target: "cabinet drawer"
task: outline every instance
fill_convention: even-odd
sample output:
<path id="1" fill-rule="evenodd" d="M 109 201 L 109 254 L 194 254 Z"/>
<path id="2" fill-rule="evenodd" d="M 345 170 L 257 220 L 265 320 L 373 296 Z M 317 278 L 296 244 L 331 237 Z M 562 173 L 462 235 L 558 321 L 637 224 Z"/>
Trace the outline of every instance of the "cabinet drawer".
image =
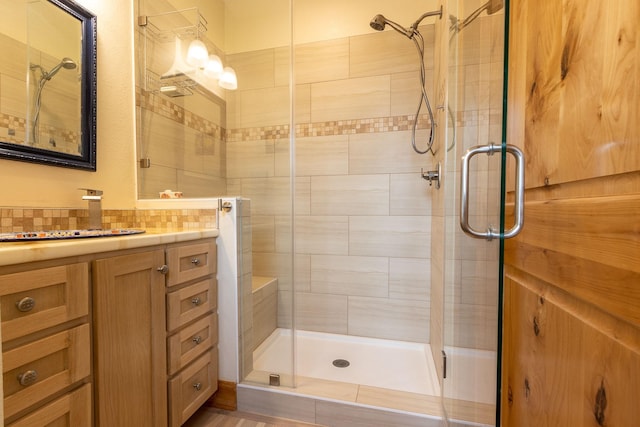
<path id="1" fill-rule="evenodd" d="M 187 326 L 168 338 L 168 359 L 169 365 L 168 370 L 170 375 L 174 374 L 198 357 L 217 343 L 218 336 L 217 325 L 217 314 L 210 314 Z"/>
<path id="2" fill-rule="evenodd" d="M 217 283 L 215 279 L 209 278 L 173 292 L 167 293 L 167 321 L 168 331 L 172 331 L 217 308 Z"/>
<path id="3" fill-rule="evenodd" d="M 91 411 L 91 388 L 90 384 L 85 384 L 80 388 L 72 392 L 65 395 L 9 425 L 6 427 L 45 427 L 53 425 L 63 427 L 88 426 L 92 426 Z"/>
<path id="4" fill-rule="evenodd" d="M 217 389 L 217 370 L 218 360 L 217 349 L 214 348 L 186 368 L 177 376 L 169 381 L 170 411 L 170 421 L 169 425 L 173 427 L 182 425 Z"/>
<path id="5" fill-rule="evenodd" d="M 169 268 L 167 276 L 167 286 L 171 286 L 195 279 L 210 275 L 216 272 L 216 246 L 214 241 L 175 247 L 167 249 L 167 264 Z"/>
<path id="6" fill-rule="evenodd" d="M 88 323 L 75 328 L 64 331 L 16 348 L 3 353 L 4 416 L 9 417 L 43 399 L 90 375 L 90 328 Z"/>
<path id="7" fill-rule="evenodd" d="M 0 295 L 2 319 L 2 341 L 6 342 L 65 322 L 88 314 L 88 263 L 80 263 L 9 274 L 0 276 Z"/>

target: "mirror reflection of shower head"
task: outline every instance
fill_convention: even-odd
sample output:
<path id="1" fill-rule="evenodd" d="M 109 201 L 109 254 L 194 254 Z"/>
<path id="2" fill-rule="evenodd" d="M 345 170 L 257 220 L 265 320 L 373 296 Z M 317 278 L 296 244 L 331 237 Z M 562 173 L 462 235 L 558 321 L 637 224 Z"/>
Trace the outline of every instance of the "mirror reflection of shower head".
<path id="1" fill-rule="evenodd" d="M 454 16 L 450 14 L 450 27 L 449 29 L 455 33 L 462 31 L 463 29 L 474 21 L 486 10 L 488 16 L 496 13 L 504 7 L 503 0 L 489 0 L 481 6 L 475 10 L 465 18 L 461 20 Z"/>
<path id="2" fill-rule="evenodd" d="M 58 64 L 47 73 L 45 75 L 45 80 L 49 80 L 62 68 L 67 69 L 69 70 L 74 69 L 78 66 L 77 65 L 73 60 L 67 57 L 64 57 L 59 64 Z"/>

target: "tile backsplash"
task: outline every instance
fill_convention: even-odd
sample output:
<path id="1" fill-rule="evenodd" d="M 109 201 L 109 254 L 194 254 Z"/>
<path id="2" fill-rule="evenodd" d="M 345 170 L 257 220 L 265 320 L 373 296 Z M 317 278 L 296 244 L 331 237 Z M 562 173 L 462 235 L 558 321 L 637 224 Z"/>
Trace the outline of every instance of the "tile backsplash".
<path id="1" fill-rule="evenodd" d="M 150 230 L 181 231 L 216 227 L 216 209 L 210 209 L 124 210 L 107 210 L 102 211 L 102 224 L 104 229 L 117 228 L 140 228 Z M 2 207 L 0 211 L 0 232 L 82 229 L 87 228 L 89 223 L 89 213 L 88 209 L 38 208 Z"/>

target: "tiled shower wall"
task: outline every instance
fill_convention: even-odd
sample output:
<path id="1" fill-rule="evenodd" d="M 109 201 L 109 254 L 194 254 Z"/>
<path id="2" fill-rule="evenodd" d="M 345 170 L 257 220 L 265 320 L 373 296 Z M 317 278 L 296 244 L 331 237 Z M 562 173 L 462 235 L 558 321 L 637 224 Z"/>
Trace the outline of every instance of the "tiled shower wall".
<path id="1" fill-rule="evenodd" d="M 296 85 L 295 90 L 295 279 L 289 274 L 291 207 L 289 196 L 290 185 L 289 142 L 289 48 L 277 48 L 231 55 L 226 58 L 237 71 L 240 87 L 228 100 L 227 167 L 229 192 L 251 199 L 253 231 L 253 271 L 255 275 L 279 277 L 279 327 L 290 327 L 292 311 L 290 301 L 294 283 L 296 294 L 296 328 L 308 330 L 420 342 L 429 342 L 430 217 L 432 188 L 420 176 L 420 170 L 433 167 L 431 156 L 414 154 L 410 144 L 410 125 L 420 94 L 417 55 L 412 42 L 390 31 L 295 46 Z M 420 28 L 426 39 L 426 61 L 430 89 L 433 63 L 433 24 Z M 417 145 L 424 146 L 429 131 L 423 116 Z"/>

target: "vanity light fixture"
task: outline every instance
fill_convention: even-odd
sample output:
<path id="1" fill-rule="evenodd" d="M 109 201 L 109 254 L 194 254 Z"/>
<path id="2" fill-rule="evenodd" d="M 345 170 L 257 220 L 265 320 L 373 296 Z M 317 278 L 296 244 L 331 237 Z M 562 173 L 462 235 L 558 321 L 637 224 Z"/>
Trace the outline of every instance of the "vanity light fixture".
<path id="1" fill-rule="evenodd" d="M 197 14 L 197 22 L 191 31 L 178 32 L 182 29 L 168 29 L 175 34 L 174 45 L 175 51 L 172 66 L 160 76 L 162 83 L 160 92 L 168 96 L 182 96 L 191 94 L 189 90 L 181 90 L 186 87 L 200 84 L 204 87 L 213 90 L 216 83 L 221 88 L 229 90 L 236 90 L 238 86 L 236 72 L 230 67 L 225 67 L 217 54 L 210 54 L 207 45 L 207 40 L 203 36 L 207 30 L 206 25 L 208 21 L 198 12 L 196 8 L 168 13 L 183 13 L 194 10 Z M 182 42 L 191 39 L 185 56 L 182 46 Z M 166 79 L 180 79 L 177 83 Z M 213 46 L 214 52 L 217 47 Z"/>
<path id="2" fill-rule="evenodd" d="M 208 60 L 205 65 L 203 71 L 206 76 L 211 78 L 218 79 L 222 75 L 223 71 L 223 65 L 221 60 L 218 55 L 209 55 Z"/>
<path id="3" fill-rule="evenodd" d="M 206 45 L 200 40 L 197 38 L 190 43 L 187 54 L 186 61 L 189 65 L 202 68 L 206 65 L 209 55 Z"/>
<path id="4" fill-rule="evenodd" d="M 238 85 L 237 78 L 235 71 L 230 67 L 224 67 L 223 71 L 218 82 L 219 86 L 225 89 L 230 90 L 236 90 Z"/>

